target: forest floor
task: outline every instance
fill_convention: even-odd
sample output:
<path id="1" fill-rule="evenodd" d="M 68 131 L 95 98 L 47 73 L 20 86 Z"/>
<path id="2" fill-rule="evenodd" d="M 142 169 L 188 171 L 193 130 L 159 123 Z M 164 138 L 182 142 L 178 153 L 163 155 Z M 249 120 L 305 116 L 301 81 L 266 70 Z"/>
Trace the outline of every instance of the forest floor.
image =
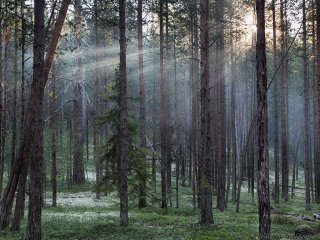
<path id="1" fill-rule="evenodd" d="M 172 200 L 173 207 L 166 210 L 159 208 L 159 204 L 149 205 L 146 209 L 139 210 L 132 201 L 129 213 L 129 226 L 125 228 L 119 226 L 118 194 L 113 193 L 106 196 L 102 196 L 100 200 L 95 200 L 95 194 L 88 190 L 88 186 L 64 190 L 58 196 L 58 208 L 50 207 L 50 194 L 47 194 L 46 205 L 43 210 L 42 220 L 43 239 L 90 239 L 94 240 L 103 239 L 110 239 L 114 240 L 121 239 L 136 240 L 149 239 L 231 239 L 258 239 L 258 210 L 256 197 L 253 203 L 251 195 L 246 192 L 246 181 L 241 196 L 240 213 L 236 213 L 235 204 L 229 202 L 226 211 L 222 213 L 214 208 L 214 225 L 203 227 L 198 224 L 199 214 L 197 210 L 193 210 L 191 189 L 187 187 L 180 187 L 179 201 L 180 207 L 176 208 L 174 196 Z M 305 221 L 305 218 L 313 219 L 313 212 L 319 212 L 319 205 L 313 204 L 313 211 L 308 212 L 304 211 L 304 193 L 298 189 L 294 198 L 287 203 L 281 202 L 277 204 L 272 203 L 272 239 L 294 239 L 294 233 L 297 226 L 306 225 L 311 226 L 316 234 L 313 238 L 306 239 L 320 239 L 320 222 Z M 9 230 L 0 232 L 0 239 L 9 240 L 24 239 L 26 220 L 24 220 L 21 231 L 13 234 Z M 214 197 L 214 206 L 216 201 Z"/>

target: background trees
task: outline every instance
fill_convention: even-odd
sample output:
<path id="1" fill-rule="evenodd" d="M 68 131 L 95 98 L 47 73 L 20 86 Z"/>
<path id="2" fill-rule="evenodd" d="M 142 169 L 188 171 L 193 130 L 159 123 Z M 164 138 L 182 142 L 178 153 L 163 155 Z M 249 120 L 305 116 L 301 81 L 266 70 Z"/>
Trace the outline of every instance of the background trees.
<path id="1" fill-rule="evenodd" d="M 40 177 L 33 172 L 39 168 L 43 169 L 41 180 L 46 192 L 53 188 L 53 205 L 55 205 L 55 192 L 67 187 L 89 188 L 96 190 L 98 198 L 119 188 L 121 203 L 121 225 L 128 225 L 128 209 L 131 202 L 141 208 L 157 203 L 164 209 L 179 204 L 180 190 L 192 187 L 192 206 L 201 210 L 201 223 L 213 223 L 212 196 L 219 211 L 225 211 L 229 202 L 237 202 L 239 212 L 241 192 L 245 186 L 250 193 L 252 203 L 256 202 L 255 186 L 262 190 L 261 182 L 271 183 L 270 191 L 274 193 L 275 203 L 289 200 L 289 179 L 301 178 L 303 169 L 307 210 L 312 207 L 313 194 L 319 200 L 319 157 L 317 153 L 319 134 L 317 128 L 319 111 L 317 91 L 319 56 L 319 2 L 293 1 L 257 1 L 261 15 L 256 15 L 252 1 L 167 1 L 75 1 L 73 7 L 69 9 L 70 0 L 46 1 L 44 46 L 46 54 L 43 80 L 39 86 L 30 81 L 34 77 L 32 64 L 34 31 L 33 5 L 25 1 L 1 1 L 0 8 L 1 39 L 0 44 L 0 192 L 2 197 L 0 205 L 0 227 L 8 227 L 16 190 L 16 200 L 13 229 L 18 229 L 22 217 L 26 189 L 40 204 L 39 186 L 34 192 L 28 185 Z M 256 28 L 257 18 L 266 15 L 265 35 Z M 111 86 L 111 80 L 116 79 L 119 64 L 119 93 Z M 298 143 L 301 130 L 304 144 L 302 153 Z M 256 40 L 267 47 L 256 49 Z M 268 208 L 268 195 L 262 204 Z M 43 167 L 40 165 L 43 146 Z M 43 114 L 36 106 L 43 106 Z M 91 188 L 93 177 L 97 183 Z M 267 102 L 274 107 L 266 109 Z M 270 154 L 270 164 L 267 155 L 267 148 Z M 55 69 L 51 65 L 55 57 Z M 116 116 L 111 123 L 110 115 Z M 267 130 L 266 115 L 269 115 Z M 266 76 L 270 81 L 266 87 Z M 257 176 L 257 166 L 261 171 Z M 264 20 L 258 19 L 261 26 Z M 270 171 L 270 180 L 266 177 Z"/>

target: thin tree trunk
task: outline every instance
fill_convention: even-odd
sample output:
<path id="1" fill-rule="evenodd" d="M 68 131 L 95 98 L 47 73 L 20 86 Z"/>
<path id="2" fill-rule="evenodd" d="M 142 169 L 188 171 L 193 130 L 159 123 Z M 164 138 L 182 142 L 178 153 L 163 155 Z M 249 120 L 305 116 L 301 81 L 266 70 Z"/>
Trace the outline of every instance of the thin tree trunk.
<path id="1" fill-rule="evenodd" d="M 95 45 L 96 49 L 95 56 L 95 90 L 96 94 L 95 99 L 95 121 L 97 122 L 100 116 L 100 83 L 99 72 L 100 70 L 98 52 L 99 47 L 98 24 L 98 1 L 96 0 L 94 1 L 95 15 Z M 96 165 L 96 184 L 97 188 L 96 195 L 96 199 L 100 199 L 100 178 L 101 166 L 99 157 L 98 150 L 100 143 L 100 128 L 99 124 L 95 124 L 94 139 L 94 149 L 95 153 L 94 154 Z"/>
<path id="2" fill-rule="evenodd" d="M 75 14 L 74 18 L 75 24 L 75 44 L 77 47 L 76 55 L 75 57 L 76 67 L 74 76 L 75 80 L 74 93 L 75 98 L 74 105 L 74 136 L 73 159 L 73 182 L 76 184 L 85 184 L 85 175 L 83 153 L 84 148 L 85 132 L 85 112 L 84 105 L 85 105 L 83 97 L 84 93 L 82 69 L 81 29 L 82 29 L 81 16 L 81 0 L 77 0 L 74 2 Z"/>
<path id="3" fill-rule="evenodd" d="M 288 100 L 288 90 L 287 67 L 287 63 L 285 62 L 281 68 L 281 126 L 281 145 L 282 167 L 282 197 L 287 202 L 289 198 L 289 189 L 288 185 L 289 181 L 288 174 L 289 161 L 288 146 L 288 103 L 287 98 Z M 285 22 L 285 18 L 286 12 L 285 3 L 281 0 L 280 3 L 280 20 L 281 38 L 281 42 L 282 56 L 284 55 L 286 46 L 286 29 L 287 27 Z"/>
<path id="4" fill-rule="evenodd" d="M 21 0 L 21 8 L 22 26 L 21 33 L 22 31 L 21 42 L 21 87 L 20 85 L 21 89 L 21 102 L 20 123 L 20 127 L 22 133 L 25 115 L 25 62 L 26 42 L 26 20 L 24 14 L 25 0 Z"/>
<path id="5" fill-rule="evenodd" d="M 216 8 L 219 12 L 218 13 L 220 24 L 218 36 L 219 39 L 217 44 L 218 50 L 217 54 L 219 58 L 217 62 L 218 66 L 219 76 L 219 89 L 217 89 L 219 92 L 219 97 L 218 101 L 219 107 L 219 112 L 218 117 L 220 118 L 218 127 L 220 131 L 219 132 L 217 137 L 222 138 L 218 140 L 220 142 L 218 152 L 220 149 L 221 153 L 219 155 L 221 159 L 217 159 L 217 207 L 220 211 L 224 211 L 226 207 L 226 200 L 225 196 L 226 190 L 226 97 L 225 74 L 224 53 L 225 49 L 224 38 L 224 5 L 222 0 Z"/>
<path id="6" fill-rule="evenodd" d="M 12 168 L 15 158 L 16 152 L 16 148 L 17 142 L 16 144 L 17 138 L 17 96 L 18 66 L 18 26 L 19 22 L 18 15 L 18 0 L 15 0 L 15 11 L 14 13 L 15 17 L 14 24 L 15 28 L 14 33 L 14 65 L 13 69 L 14 73 L 13 86 L 13 99 L 12 120 L 12 132 L 11 151 L 11 166 Z"/>
<path id="7" fill-rule="evenodd" d="M 269 167 L 268 144 L 268 126 L 267 93 L 267 73 L 265 33 L 265 0 L 256 0 L 257 22 L 257 38 L 256 49 L 257 71 L 257 92 L 258 114 L 257 118 L 258 140 L 258 180 L 259 226 L 259 235 L 261 240 L 266 240 L 270 239 L 271 222 L 270 213 L 269 184 Z"/>
<path id="8" fill-rule="evenodd" d="M 3 136 L 4 132 L 3 125 L 3 92 L 4 88 L 3 71 L 3 41 L 0 41 L 0 198 L 1 196 L 3 187 L 4 167 L 4 159 L 2 158 L 4 150 L 3 145 Z M 0 5 L 0 29 L 4 28 L 3 27 L 3 8 L 1 3 Z M 4 31 L 0 30 L 0 39 L 4 38 L 3 37 L 3 32 Z"/>
<path id="9" fill-rule="evenodd" d="M 169 202 L 170 207 L 172 207 L 172 191 L 171 182 L 172 170 L 171 172 L 172 160 L 171 153 L 172 145 L 171 136 L 172 138 L 171 124 L 170 103 L 169 104 L 170 98 L 169 88 L 170 74 L 169 49 L 170 48 L 169 35 L 169 1 L 165 0 L 165 27 L 166 25 L 165 32 L 165 53 L 164 57 L 165 75 L 164 73 L 165 81 L 165 85 L 166 93 L 165 97 L 166 115 L 166 145 L 167 163 L 166 168 L 167 168 L 166 172 L 167 176 L 166 178 L 167 182 L 167 194 Z"/>
<path id="10" fill-rule="evenodd" d="M 201 92 L 200 96 L 201 100 L 201 161 L 199 165 L 199 173 L 201 173 L 200 180 L 200 184 L 199 188 L 201 196 L 200 201 L 200 224 L 213 224 L 212 203 L 212 194 L 211 190 L 212 186 L 211 175 L 212 177 L 211 170 L 212 162 L 210 156 L 209 146 L 210 142 L 210 132 L 209 93 L 209 25 L 209 0 L 200 0 L 200 14 L 201 18 L 200 22 L 201 34 L 201 70 L 202 68 L 201 77 Z"/>
<path id="11" fill-rule="evenodd" d="M 232 202 L 236 202 L 236 198 L 237 170 L 237 142 L 236 121 L 236 71 L 236 59 L 234 55 L 236 53 L 233 53 L 231 62 L 231 97 L 230 95 L 231 101 L 231 146 L 232 172 Z"/>
<path id="12" fill-rule="evenodd" d="M 52 160 L 51 173 L 52 195 L 52 207 L 56 207 L 57 205 L 57 159 L 56 140 L 57 136 L 56 115 L 57 117 L 56 108 L 56 97 L 57 99 L 56 92 L 56 71 L 55 62 L 53 62 L 51 70 L 52 74 L 51 93 L 52 94 L 51 99 L 51 156 Z"/>
<path id="13" fill-rule="evenodd" d="M 274 83 L 274 90 L 273 88 L 274 94 L 274 151 L 275 173 L 275 195 L 274 199 L 275 203 L 279 203 L 279 197 L 280 193 L 279 182 L 279 125 L 278 98 L 278 88 L 279 88 L 277 79 L 275 79 L 273 85 Z M 276 21 L 276 17 L 275 0 L 273 0 L 272 3 L 272 10 L 273 16 L 272 14 L 273 22 L 273 52 L 274 70 L 277 69 L 277 46 Z"/>
<path id="14" fill-rule="evenodd" d="M 316 56 L 315 60 L 316 68 L 316 73 L 315 71 L 316 76 L 317 92 L 320 93 L 320 42 L 320 0 L 315 0 L 316 8 Z M 318 119 L 317 125 L 318 127 L 318 131 L 316 132 L 317 136 L 318 144 L 317 150 L 318 152 L 315 166 L 317 174 L 316 175 L 317 181 L 316 179 L 317 185 L 316 184 L 317 199 L 317 203 L 320 203 L 320 146 L 319 148 L 320 142 L 320 130 L 319 123 L 320 119 Z M 318 117 L 319 118 L 320 114 L 320 98 L 318 95 L 318 108 L 316 109 Z"/>
<path id="15" fill-rule="evenodd" d="M 121 147 L 119 153 L 120 154 L 119 158 L 120 162 L 119 161 L 120 170 L 119 174 L 120 176 L 119 180 L 120 180 L 119 186 L 120 190 L 120 225 L 124 226 L 128 225 L 128 165 L 128 131 L 127 108 L 127 93 L 126 54 L 126 31 L 125 16 L 126 18 L 125 9 L 125 0 L 119 0 L 119 21 L 120 37 L 119 41 L 120 45 L 120 94 L 119 98 L 120 112 L 120 119 L 119 144 Z"/>
<path id="16" fill-rule="evenodd" d="M 138 37 L 139 59 L 139 75 L 140 97 L 140 145 L 142 148 L 146 148 L 146 122 L 145 103 L 144 68 L 143 37 L 143 17 L 142 19 L 143 4 L 142 0 L 138 0 Z M 146 156 L 143 156 L 143 161 L 141 164 L 142 173 L 139 185 L 139 203 L 137 207 L 142 208 L 146 207 L 146 181 L 147 179 Z"/>
<path id="17" fill-rule="evenodd" d="M 32 89 L 39 98 L 32 102 L 30 97 L 30 105 L 32 109 L 28 117 L 31 117 L 34 123 L 31 127 L 34 134 L 32 147 L 30 151 L 31 156 L 30 161 L 30 184 L 29 207 L 28 218 L 27 239 L 34 240 L 41 240 L 41 218 L 42 196 L 43 166 L 43 128 L 44 124 L 42 116 L 43 112 L 44 81 L 44 47 L 45 35 L 44 18 L 45 0 L 35 0 L 34 17 L 35 15 L 34 34 L 34 48 L 33 52 L 34 56 L 33 69 L 33 78 Z"/>
<path id="18" fill-rule="evenodd" d="M 167 151 L 167 134 L 166 129 L 167 125 L 166 112 L 166 82 L 164 76 L 164 33 L 163 4 L 163 0 L 159 0 L 160 10 L 159 9 L 160 33 L 160 124 L 161 146 L 161 198 L 162 196 L 161 204 L 161 208 L 167 208 Z"/>
<path id="19" fill-rule="evenodd" d="M 310 102 L 309 95 L 309 87 L 308 70 L 307 47 L 307 42 L 306 9 L 306 2 L 307 1 L 303 0 L 302 9 L 303 7 L 303 61 L 304 93 L 304 149 L 305 183 L 306 188 L 305 195 L 305 207 L 306 211 L 311 210 L 311 205 L 310 184 L 310 180 L 309 175 L 311 174 L 310 157 L 310 148 L 309 150 L 310 145 L 309 140 L 310 142 L 310 119 L 309 100 Z"/>
<path id="20" fill-rule="evenodd" d="M 156 84 L 155 69 L 155 52 L 154 54 L 154 65 L 153 88 L 153 108 L 152 123 L 153 129 L 152 142 L 154 153 L 153 151 L 152 162 L 152 175 L 154 190 L 154 194 L 156 194 L 156 188 L 157 190 L 156 183 L 156 177 L 157 179 L 156 172 L 156 167 L 157 169 L 156 162 L 155 150 L 156 148 Z"/>
<path id="21" fill-rule="evenodd" d="M 302 136 L 302 132 L 301 132 L 299 137 L 295 152 L 294 161 L 293 171 L 292 182 L 291 197 L 292 199 L 294 196 L 294 191 L 296 179 L 297 174 L 294 173 L 296 173 L 295 169 L 296 169 L 298 154 L 300 143 L 301 138 Z"/>

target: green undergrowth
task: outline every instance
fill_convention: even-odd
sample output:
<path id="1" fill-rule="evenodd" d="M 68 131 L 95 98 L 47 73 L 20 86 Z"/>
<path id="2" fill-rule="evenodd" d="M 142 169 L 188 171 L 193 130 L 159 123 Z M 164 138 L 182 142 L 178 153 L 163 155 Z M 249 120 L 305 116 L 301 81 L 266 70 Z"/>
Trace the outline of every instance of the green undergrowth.
<path id="1" fill-rule="evenodd" d="M 214 208 L 214 224 L 209 226 L 202 226 L 198 224 L 199 216 L 198 210 L 194 210 L 192 206 L 192 200 L 190 188 L 185 187 L 181 187 L 179 196 L 180 204 L 179 210 L 175 206 L 175 198 L 172 199 L 172 206 L 167 209 L 163 209 L 159 208 L 158 203 L 152 205 L 149 203 L 148 207 L 140 210 L 134 207 L 131 208 L 129 214 L 129 225 L 127 228 L 119 226 L 119 216 L 117 200 L 117 195 L 113 194 L 107 201 L 113 201 L 105 206 L 68 206 L 60 205 L 56 209 L 48 206 L 43 209 L 42 221 L 43 239 L 55 240 L 64 239 L 90 239 L 94 240 L 103 239 L 126 239 L 130 240 L 151 239 L 228 239 L 233 240 L 244 239 L 258 239 L 258 211 L 257 200 L 253 203 L 249 194 L 244 192 L 241 195 L 240 213 L 236 213 L 235 204 L 229 202 L 226 211 L 222 213 Z M 303 221 L 303 217 L 312 218 L 313 211 L 308 212 L 304 211 L 304 201 L 303 197 L 296 196 L 294 199 L 290 199 L 287 203 L 281 202 L 277 204 L 272 203 L 272 239 L 295 239 L 294 234 L 295 228 L 299 225 L 308 225 L 314 229 L 316 236 L 308 239 L 320 239 L 320 224 L 316 222 Z M 20 232 L 13 234 L 8 230 L 0 232 L 0 239 L 8 240 L 23 239 L 25 234 L 26 226 L 26 220 L 24 220 L 22 228 Z M 314 203 L 313 208 L 316 212 L 319 206 Z M 69 193 L 76 194 L 75 188 Z M 79 193 L 86 189 L 78 188 Z M 212 200 L 215 204 L 216 199 Z"/>

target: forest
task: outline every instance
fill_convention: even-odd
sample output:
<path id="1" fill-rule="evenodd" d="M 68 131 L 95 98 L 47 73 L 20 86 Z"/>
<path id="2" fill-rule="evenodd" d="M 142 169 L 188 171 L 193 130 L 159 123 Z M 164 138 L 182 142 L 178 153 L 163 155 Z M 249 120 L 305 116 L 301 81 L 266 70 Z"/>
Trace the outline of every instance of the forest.
<path id="1" fill-rule="evenodd" d="M 320 0 L 51 0 L 0 0 L 0 240 L 25 239 L 32 240 L 49 239 L 187 239 L 320 239 Z"/>

